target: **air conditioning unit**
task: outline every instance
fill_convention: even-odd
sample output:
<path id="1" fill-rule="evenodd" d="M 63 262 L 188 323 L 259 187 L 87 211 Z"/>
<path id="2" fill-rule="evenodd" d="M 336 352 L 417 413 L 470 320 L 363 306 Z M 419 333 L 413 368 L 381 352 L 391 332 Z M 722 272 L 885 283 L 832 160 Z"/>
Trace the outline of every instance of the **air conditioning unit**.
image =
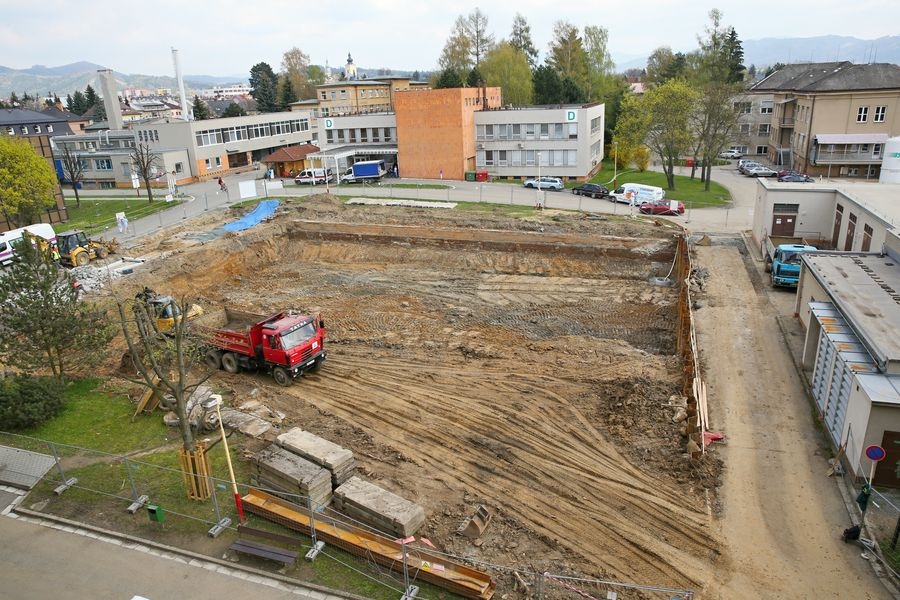
<path id="1" fill-rule="evenodd" d="M 485 147 L 483 143 L 479 143 L 478 145 L 478 149 L 484 149 Z"/>
<path id="2" fill-rule="evenodd" d="M 521 142 L 519 143 L 518 144 L 518 148 L 520 148 L 521 149 L 525 147 L 523 142 L 522 144 Z"/>

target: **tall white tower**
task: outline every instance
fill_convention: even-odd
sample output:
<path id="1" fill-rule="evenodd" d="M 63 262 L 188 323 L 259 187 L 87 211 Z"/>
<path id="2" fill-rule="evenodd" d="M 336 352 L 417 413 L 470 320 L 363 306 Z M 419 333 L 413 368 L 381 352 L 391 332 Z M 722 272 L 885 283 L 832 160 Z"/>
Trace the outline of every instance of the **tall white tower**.
<path id="1" fill-rule="evenodd" d="M 172 50 L 171 48 L 175 70 L 175 74 L 179 88 L 182 108 L 182 118 L 187 121 L 193 120 L 193 116 L 190 111 L 186 96 L 185 88 L 180 66 L 180 62 L 178 56 L 178 51 L 173 46 Z"/>

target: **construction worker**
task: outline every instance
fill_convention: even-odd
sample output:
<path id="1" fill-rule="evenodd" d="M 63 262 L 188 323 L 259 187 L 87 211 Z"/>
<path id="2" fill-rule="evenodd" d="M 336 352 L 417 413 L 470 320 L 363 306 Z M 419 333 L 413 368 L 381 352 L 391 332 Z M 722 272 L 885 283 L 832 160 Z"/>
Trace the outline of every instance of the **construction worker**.
<path id="1" fill-rule="evenodd" d="M 50 250 L 51 258 L 56 265 L 60 265 L 61 259 L 60 251 L 56 242 L 52 242 Z"/>

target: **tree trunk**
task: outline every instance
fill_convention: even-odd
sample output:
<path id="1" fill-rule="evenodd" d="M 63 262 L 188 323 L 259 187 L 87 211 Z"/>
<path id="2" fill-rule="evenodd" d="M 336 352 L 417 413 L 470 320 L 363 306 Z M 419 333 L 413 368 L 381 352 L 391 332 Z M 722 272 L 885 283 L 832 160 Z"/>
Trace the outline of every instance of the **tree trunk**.
<path id="1" fill-rule="evenodd" d="M 78 189 L 78 182 L 73 180 L 72 185 L 73 190 L 75 194 L 76 200 L 76 207 L 80 209 L 80 197 Z"/>
<path id="2" fill-rule="evenodd" d="M 153 197 L 151 185 L 149 180 L 145 178 L 145 186 L 147 190 L 148 194 L 148 203 L 152 203 L 153 201 Z"/>

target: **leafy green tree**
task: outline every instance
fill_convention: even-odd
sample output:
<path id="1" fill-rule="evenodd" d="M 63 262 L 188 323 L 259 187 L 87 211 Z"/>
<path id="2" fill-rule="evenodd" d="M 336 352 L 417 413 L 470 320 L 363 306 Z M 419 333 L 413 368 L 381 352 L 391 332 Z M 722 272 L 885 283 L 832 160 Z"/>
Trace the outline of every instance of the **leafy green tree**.
<path id="1" fill-rule="evenodd" d="M 685 77 L 687 68 L 687 57 L 682 53 L 673 53 L 670 47 L 659 47 L 652 52 L 648 58 L 644 81 L 650 86 L 662 84 L 671 79 L 678 77 Z"/>
<path id="2" fill-rule="evenodd" d="M 578 87 L 585 88 L 588 76 L 588 58 L 580 35 L 577 27 L 565 21 L 557 21 L 554 25 L 553 39 L 550 44 L 550 52 L 545 64 L 555 69 L 561 79 L 568 78 L 572 79 Z"/>
<path id="3" fill-rule="evenodd" d="M 579 86 L 571 77 L 565 77 L 562 81 L 562 101 L 566 103 L 585 103 L 587 100 L 587 95 L 584 89 Z"/>
<path id="4" fill-rule="evenodd" d="M 40 222 L 42 213 L 47 209 L 55 206 L 54 191 L 58 185 L 56 174 L 46 159 L 38 155 L 27 141 L 9 136 L 0 136 L 0 211 L 9 220 L 19 226 Z"/>
<path id="5" fill-rule="evenodd" d="M 159 157 L 150 147 L 146 142 L 139 142 L 132 150 L 130 156 L 132 166 L 140 179 L 143 181 L 148 195 L 148 203 L 153 203 L 153 193 L 151 183 L 154 179 L 159 169 Z"/>
<path id="6" fill-rule="evenodd" d="M 777 62 L 773 65 L 771 65 L 766 68 L 763 75 L 763 78 L 767 77 L 775 72 L 779 71 L 787 66 L 785 63 Z"/>
<path id="7" fill-rule="evenodd" d="M 326 79 L 326 75 L 324 69 L 318 65 L 310 65 L 307 70 L 307 82 L 312 88 L 312 89 L 308 96 L 302 96 L 307 99 L 315 97 L 315 87 L 324 83 Z"/>
<path id="8" fill-rule="evenodd" d="M 276 112 L 279 110 L 277 98 L 277 78 L 270 65 L 264 62 L 260 62 L 253 66 L 250 71 L 249 83 L 251 87 L 251 96 L 257 101 L 257 109 L 262 113 Z"/>
<path id="9" fill-rule="evenodd" d="M 533 78 L 534 92 L 534 101 L 538 104 L 556 104 L 564 101 L 564 93 L 562 80 L 555 69 L 545 64 L 538 67 L 534 72 Z"/>
<path id="10" fill-rule="evenodd" d="M 241 106 L 234 102 L 232 102 L 224 109 L 222 116 L 225 117 L 246 116 L 246 112 Z"/>
<path id="11" fill-rule="evenodd" d="M 692 138 L 689 120 L 699 94 L 683 80 L 675 79 L 650 89 L 642 96 L 627 96 L 623 102 L 616 128 L 615 136 L 634 147 L 644 143 L 656 154 L 660 157 L 669 190 L 675 189 L 674 171 L 675 161 L 691 149 Z"/>
<path id="12" fill-rule="evenodd" d="M 432 87 L 436 89 L 447 88 L 460 88 L 464 86 L 463 80 L 459 72 L 452 68 L 448 68 L 441 71 L 434 82 Z"/>
<path id="13" fill-rule="evenodd" d="M 295 92 L 290 78 L 285 76 L 281 78 L 279 90 L 279 105 L 282 110 L 290 110 L 290 104 L 297 102 L 298 98 L 297 94 Z"/>
<path id="14" fill-rule="evenodd" d="M 67 101 L 67 107 L 70 112 L 77 115 L 82 115 L 92 106 L 88 103 L 84 93 L 77 89 L 72 96 Z"/>
<path id="15" fill-rule="evenodd" d="M 100 351 L 109 339 L 110 330 L 106 323 L 105 315 L 92 303 L 79 300 L 79 291 L 71 274 L 54 263 L 45 249 L 35 247 L 26 237 L 16 247 L 17 258 L 0 279 L 0 303 L 4 308 L 0 315 L 0 358 L 3 363 L 27 373 L 42 371 L 50 372 L 57 381 L 64 382 L 73 371 L 92 367 L 100 358 Z"/>
<path id="16" fill-rule="evenodd" d="M 587 75 L 585 91 L 589 101 L 603 101 L 604 99 L 601 95 L 601 91 L 609 90 L 612 86 L 609 85 L 609 79 L 615 77 L 614 72 L 615 66 L 608 49 L 608 30 L 602 26 L 584 26 L 584 44 L 587 66 Z"/>
<path id="17" fill-rule="evenodd" d="M 76 197 L 76 207 L 80 208 L 80 200 L 79 183 L 83 180 L 84 162 L 77 157 L 72 145 L 65 143 L 60 143 L 61 149 L 61 164 L 65 178 L 71 185 Z"/>
<path id="18" fill-rule="evenodd" d="M 534 45 L 531 34 L 531 29 L 525 17 L 518 13 L 514 17 L 512 29 L 509 42 L 512 46 L 524 54 L 531 69 L 534 70 L 537 66 L 538 52 Z"/>
<path id="19" fill-rule="evenodd" d="M 438 60 L 438 64 L 442 71 L 454 70 L 458 73 L 465 73 L 471 70 L 473 64 L 471 58 L 473 53 L 472 46 L 472 41 L 469 36 L 466 21 L 464 17 L 460 15 L 457 18 L 450 36 L 446 42 L 444 47 Z"/>
<path id="20" fill-rule="evenodd" d="M 531 104 L 533 96 L 533 86 L 532 75 L 528 60 L 525 54 L 509 42 L 503 41 L 490 50 L 482 62 L 480 68 L 487 86 L 502 88 L 502 97 L 506 103 L 517 105 L 526 105 Z"/>
<path id="21" fill-rule="evenodd" d="M 196 95 L 195 94 L 192 104 L 192 111 L 194 119 L 199 121 L 202 120 L 207 120 L 211 118 L 210 110 L 207 104 Z"/>

